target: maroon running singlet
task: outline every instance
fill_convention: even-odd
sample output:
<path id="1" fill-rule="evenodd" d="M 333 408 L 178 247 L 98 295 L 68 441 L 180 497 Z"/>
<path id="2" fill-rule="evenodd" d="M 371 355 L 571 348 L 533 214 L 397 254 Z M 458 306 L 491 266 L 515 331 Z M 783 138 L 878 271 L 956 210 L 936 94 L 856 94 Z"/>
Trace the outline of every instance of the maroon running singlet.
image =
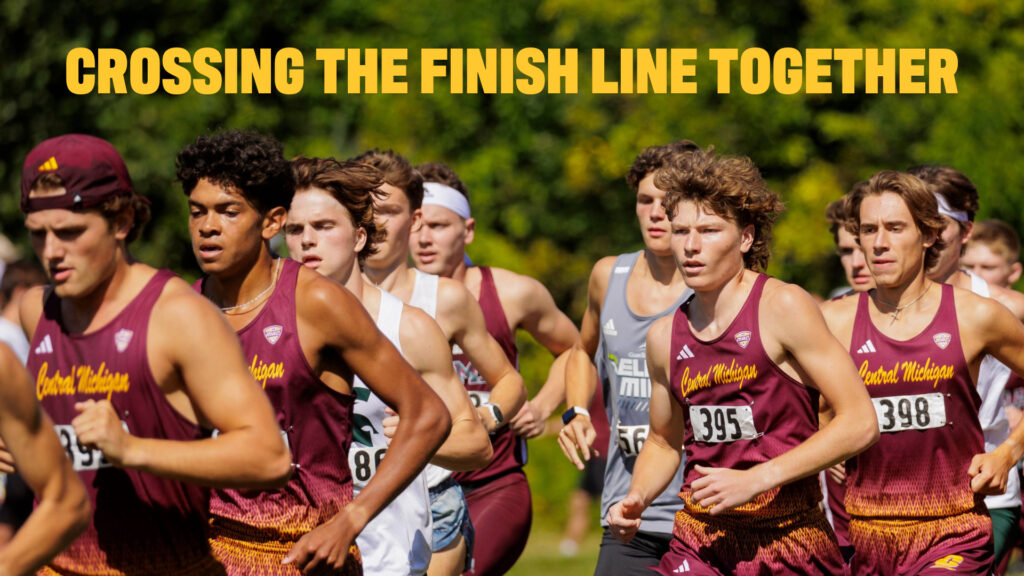
<path id="1" fill-rule="evenodd" d="M 701 341 L 690 331 L 688 314 L 691 298 L 674 315 L 672 334 L 672 362 L 669 376 L 673 397 L 684 407 L 686 463 L 685 478 L 680 494 L 684 507 L 677 513 L 673 541 L 657 570 L 663 574 L 703 575 L 708 574 L 844 574 L 845 567 L 834 535 L 818 505 L 821 495 L 817 474 L 763 493 L 746 504 L 714 516 L 691 497 L 691 483 L 701 477 L 694 466 L 747 469 L 791 450 L 817 431 L 818 393 L 791 378 L 770 360 L 762 345 L 758 319 L 760 299 L 768 276 L 760 274 L 735 319 L 720 336 L 710 341 Z"/>
<path id="2" fill-rule="evenodd" d="M 475 533 L 474 556 L 474 569 L 465 571 L 467 575 L 499 575 L 509 571 L 524 550 L 532 521 L 532 510 L 529 486 L 522 468 L 526 461 L 526 443 L 506 425 L 491 437 L 494 453 L 491 463 L 481 470 L 454 474 L 454 478 L 462 485 Z M 487 267 L 479 267 L 481 278 L 479 302 L 484 315 L 488 332 L 497 340 L 512 365 L 517 367 L 517 352 L 514 335 L 509 326 L 497 292 L 491 270 Z M 475 405 L 479 406 L 489 398 L 490 386 L 480 375 L 465 354 L 454 354 L 453 359 L 455 368 Z M 505 413 L 504 417 L 506 421 L 516 415 Z"/>
<path id="3" fill-rule="evenodd" d="M 183 418 L 168 402 L 155 381 L 148 362 L 147 341 L 151 310 L 173 273 L 165 270 L 157 271 L 137 296 L 108 325 L 87 334 L 68 333 L 61 320 L 60 299 L 48 290 L 44 306 L 31 346 L 27 369 L 36 376 L 36 397 L 54 422 L 60 440 L 89 494 L 94 509 L 89 529 L 39 573 L 92 576 L 189 574 L 210 575 L 225 573 L 213 556 L 208 545 L 207 518 L 209 490 L 141 472 L 112 467 L 98 450 L 88 450 L 79 444 L 71 422 L 78 414 L 73 405 L 80 401 L 109 399 L 127 431 L 134 436 L 172 440 L 193 440 L 203 437 L 200 428 Z"/>
<path id="4" fill-rule="evenodd" d="M 293 544 L 314 528 L 335 516 L 354 497 L 347 455 L 351 439 L 351 418 L 354 396 L 337 393 L 322 383 L 309 365 L 299 343 L 296 316 L 296 285 L 301 264 L 285 258 L 275 290 L 257 316 L 237 332 L 252 374 L 268 395 L 292 454 L 292 474 L 286 486 L 277 491 L 214 490 L 211 502 L 211 546 L 231 576 L 256 576 L 299 575 L 295 567 L 280 564 Z M 353 544 L 344 574 L 362 574 L 358 551 Z"/>
<path id="5" fill-rule="evenodd" d="M 904 342 L 891 339 L 875 328 L 870 318 L 868 293 L 861 294 L 855 318 L 850 351 L 874 403 L 881 433 L 879 441 L 852 460 L 845 507 L 851 516 L 850 539 L 856 551 L 850 565 L 854 574 L 873 575 L 962 572 L 970 575 L 988 572 L 993 556 L 992 526 L 981 496 L 973 493 L 967 472 L 973 456 L 985 451 L 978 413 L 981 400 L 971 379 L 960 340 L 952 285 L 942 284 L 941 302 L 933 321 L 918 335 Z"/>

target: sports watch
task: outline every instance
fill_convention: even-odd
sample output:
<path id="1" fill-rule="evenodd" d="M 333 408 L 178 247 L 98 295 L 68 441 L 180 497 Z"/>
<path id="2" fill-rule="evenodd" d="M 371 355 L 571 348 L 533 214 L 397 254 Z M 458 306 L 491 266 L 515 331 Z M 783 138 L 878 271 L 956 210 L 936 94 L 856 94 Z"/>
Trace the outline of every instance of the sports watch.
<path id="1" fill-rule="evenodd" d="M 498 405 L 493 403 L 487 402 L 480 405 L 488 409 L 495 421 L 495 428 L 500 428 L 504 421 L 504 417 Z"/>
<path id="2" fill-rule="evenodd" d="M 566 425 L 574 419 L 578 415 L 586 415 L 589 419 L 590 415 L 588 410 L 582 407 L 578 406 L 570 406 L 562 415 L 562 420 L 564 425 Z"/>

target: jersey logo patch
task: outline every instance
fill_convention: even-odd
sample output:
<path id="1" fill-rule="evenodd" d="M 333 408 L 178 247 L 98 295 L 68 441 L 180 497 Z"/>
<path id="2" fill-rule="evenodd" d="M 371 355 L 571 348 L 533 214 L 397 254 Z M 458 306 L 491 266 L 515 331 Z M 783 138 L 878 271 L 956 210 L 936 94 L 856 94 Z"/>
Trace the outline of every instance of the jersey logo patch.
<path id="1" fill-rule="evenodd" d="M 614 268 L 614 273 L 617 274 L 626 274 L 630 272 L 631 268 L 630 266 L 619 266 Z"/>
<path id="2" fill-rule="evenodd" d="M 265 338 L 270 344 L 274 345 L 279 340 L 283 333 L 283 327 L 280 325 L 273 325 L 263 328 L 263 334 Z"/>
<path id="3" fill-rule="evenodd" d="M 941 349 L 946 349 L 951 341 L 951 334 L 943 332 L 933 335 L 933 340 L 937 346 Z"/>
<path id="4" fill-rule="evenodd" d="M 933 565 L 933 567 L 942 568 L 953 571 L 957 569 L 963 561 L 963 557 L 955 554 L 946 556 L 936 561 Z"/>
<path id="5" fill-rule="evenodd" d="M 617 335 L 617 331 L 615 327 L 613 319 L 609 319 L 608 322 L 604 324 L 603 330 L 605 334 L 613 336 Z"/>
<path id="6" fill-rule="evenodd" d="M 877 351 L 870 339 L 869 338 L 857 351 L 858 354 L 864 354 L 873 353 Z"/>
<path id="7" fill-rule="evenodd" d="M 134 334 L 132 330 L 124 329 L 120 329 L 114 336 L 115 345 L 118 352 L 122 353 L 126 350 L 130 343 Z"/>
<path id="8" fill-rule="evenodd" d="M 751 339 L 752 335 L 750 331 L 742 331 L 737 333 L 734 337 L 736 341 L 741 347 L 745 349 L 748 345 Z"/>
<path id="9" fill-rule="evenodd" d="M 53 353 L 53 350 L 51 338 L 49 334 L 44 336 L 44 337 L 39 346 L 34 349 L 34 353 L 40 355 L 45 354 L 49 354 Z"/>
<path id="10" fill-rule="evenodd" d="M 695 354 L 692 351 L 688 346 L 689 345 L 685 345 L 680 351 L 677 357 L 677 360 L 681 360 L 685 359 L 694 358 Z"/>

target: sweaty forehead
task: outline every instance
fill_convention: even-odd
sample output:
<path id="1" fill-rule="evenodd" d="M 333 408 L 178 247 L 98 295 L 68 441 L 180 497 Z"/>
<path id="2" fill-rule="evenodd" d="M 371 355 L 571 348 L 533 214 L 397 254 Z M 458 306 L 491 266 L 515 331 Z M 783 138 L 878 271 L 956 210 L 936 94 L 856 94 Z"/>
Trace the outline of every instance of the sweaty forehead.
<path id="1" fill-rule="evenodd" d="M 36 211 L 27 214 L 25 220 L 25 227 L 31 230 L 40 230 L 48 228 L 59 228 L 73 226 L 86 225 L 98 218 L 101 219 L 99 213 L 94 210 L 75 211 L 66 209 L 60 209 L 56 208 Z"/>

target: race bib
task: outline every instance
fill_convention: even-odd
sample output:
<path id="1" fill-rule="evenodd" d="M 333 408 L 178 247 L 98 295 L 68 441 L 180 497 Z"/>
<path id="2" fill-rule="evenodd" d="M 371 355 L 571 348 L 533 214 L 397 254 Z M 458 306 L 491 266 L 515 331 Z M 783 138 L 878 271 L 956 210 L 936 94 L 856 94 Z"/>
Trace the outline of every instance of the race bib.
<path id="1" fill-rule="evenodd" d="M 757 438 L 758 434 L 755 428 L 752 410 L 749 405 L 741 406 L 689 406 L 690 423 L 695 441 L 709 443 L 733 442 L 739 440 L 751 440 Z"/>
<path id="2" fill-rule="evenodd" d="M 55 430 L 66 453 L 75 471 L 94 470 L 112 466 L 99 449 L 90 449 L 81 444 L 72 425 L 55 425 Z M 129 431 L 127 423 L 122 420 L 122 425 L 125 431 Z"/>
<path id="3" fill-rule="evenodd" d="M 626 456 L 631 457 L 636 457 L 639 453 L 648 435 L 649 425 L 622 426 L 621 424 L 616 426 L 616 431 L 618 446 L 621 453 Z"/>
<path id="4" fill-rule="evenodd" d="M 944 426 L 946 422 L 945 404 L 941 392 L 919 395 L 893 396 L 886 397 L 872 398 L 879 425 L 879 430 L 883 433 L 900 432 L 908 430 L 922 430 Z"/>
<path id="5" fill-rule="evenodd" d="M 378 467 L 386 454 L 387 448 L 383 446 L 378 447 L 359 445 L 354 443 L 350 446 L 349 453 L 349 466 L 352 473 L 354 487 L 358 490 L 362 489 L 376 473 Z"/>
<path id="6" fill-rule="evenodd" d="M 474 406 L 475 407 L 479 407 L 483 404 L 489 402 L 490 395 L 490 391 L 484 390 L 479 391 L 475 390 L 467 390 L 467 394 L 468 394 Z"/>

